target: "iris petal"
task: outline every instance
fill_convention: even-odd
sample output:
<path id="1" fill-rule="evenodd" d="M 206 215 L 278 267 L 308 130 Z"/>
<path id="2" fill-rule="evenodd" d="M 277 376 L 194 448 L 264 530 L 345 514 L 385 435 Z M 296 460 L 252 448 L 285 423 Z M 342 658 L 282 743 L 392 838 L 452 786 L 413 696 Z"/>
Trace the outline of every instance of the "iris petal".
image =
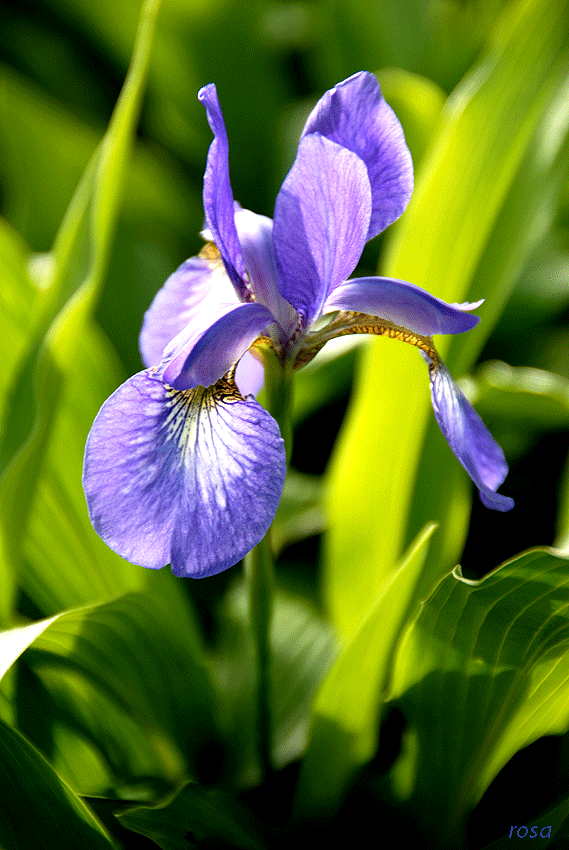
<path id="1" fill-rule="evenodd" d="M 507 475 L 508 467 L 502 450 L 456 384 L 443 363 L 429 363 L 432 403 L 436 419 L 451 449 L 479 489 L 481 499 L 486 506 L 496 510 L 507 511 L 514 507 L 514 500 L 495 492 Z"/>
<path id="2" fill-rule="evenodd" d="M 235 221 L 252 292 L 256 301 L 264 305 L 270 310 L 286 333 L 294 328 L 298 319 L 296 311 L 281 295 L 278 288 L 278 279 L 273 237 L 273 222 L 270 218 L 256 214 L 248 210 L 240 208 L 235 212 Z"/>
<path id="3" fill-rule="evenodd" d="M 375 75 L 367 72 L 359 72 L 335 86 L 320 99 L 309 116 L 303 131 L 303 136 L 317 132 L 357 154 L 366 164 L 372 191 L 372 209 L 367 240 L 371 239 L 399 217 L 406 208 L 413 190 L 413 164 L 399 120 L 384 99 Z"/>
<path id="4" fill-rule="evenodd" d="M 318 134 L 312 134 L 301 141 L 296 159 L 280 190 L 276 200 L 273 233 L 281 295 L 301 314 L 308 326 L 319 314 L 327 295 L 351 273 L 359 260 L 366 238 L 371 207 L 371 193 L 365 165 L 357 155 Z"/>
<path id="5" fill-rule="evenodd" d="M 355 311 L 382 318 L 421 335 L 430 336 L 437 334 L 455 334 L 471 330 L 479 321 L 479 317 L 465 312 L 478 306 L 481 302 L 473 304 L 451 305 L 435 297 L 419 287 L 407 282 L 390 278 L 371 277 L 350 279 L 338 286 L 330 295 L 323 307 L 323 313 L 339 310 Z"/>
<path id="6" fill-rule="evenodd" d="M 166 281 L 155 297 L 150 307 L 146 312 L 139 340 L 140 348 L 144 364 L 148 367 L 159 365 L 166 345 L 184 329 L 189 326 L 196 332 L 203 331 L 207 316 L 214 313 L 221 303 L 239 303 L 237 296 L 225 272 L 224 266 L 220 261 L 216 264 L 201 257 L 194 257 L 185 261 Z"/>
<path id="7" fill-rule="evenodd" d="M 198 98 L 205 107 L 209 124 L 214 135 L 214 139 L 209 148 L 203 188 L 203 199 L 206 222 L 224 263 L 227 273 L 233 284 L 240 299 L 244 301 L 250 300 L 246 284 L 246 272 L 240 244 L 235 223 L 235 208 L 229 173 L 228 150 L 228 140 L 224 121 L 215 86 L 213 83 L 202 88 L 198 94 Z"/>
<path id="8" fill-rule="evenodd" d="M 264 536 L 275 515 L 283 487 L 286 468 L 284 445 L 276 422 L 253 398 L 242 399 L 231 380 L 223 379 L 215 387 L 181 392 L 164 385 L 152 370 L 148 370 L 131 377 L 106 401 L 96 418 L 87 441 L 83 479 L 92 525 L 110 548 L 133 563 L 156 570 L 170 562 L 175 575 L 199 577 L 215 574 L 238 562 Z"/>
<path id="9" fill-rule="evenodd" d="M 166 347 L 158 372 L 163 381 L 178 390 L 183 390 L 201 386 L 210 386 L 218 380 L 237 362 L 263 330 L 275 321 L 269 310 L 261 304 L 250 303 L 234 305 L 218 305 L 216 311 L 206 316 L 203 325 L 188 326 Z"/>

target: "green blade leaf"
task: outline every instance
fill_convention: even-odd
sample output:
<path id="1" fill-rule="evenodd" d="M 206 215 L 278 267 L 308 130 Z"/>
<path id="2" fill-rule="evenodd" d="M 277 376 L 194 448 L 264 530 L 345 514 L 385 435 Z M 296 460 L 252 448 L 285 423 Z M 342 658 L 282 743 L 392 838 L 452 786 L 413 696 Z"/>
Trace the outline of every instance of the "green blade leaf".
<path id="1" fill-rule="evenodd" d="M 451 303 L 484 296 L 488 299 L 479 312 L 484 321 L 475 330 L 456 338 L 450 364 L 460 362 L 455 378 L 469 365 L 496 319 L 524 261 L 553 214 L 562 171 L 567 166 L 566 143 L 568 122 L 566 93 L 569 11 L 566 0 L 525 0 L 507 5 L 484 55 L 450 97 L 417 180 L 414 195 L 395 233 L 383 269 L 386 274 L 416 283 Z M 324 588 L 334 621 L 342 635 L 352 634 L 391 572 L 404 546 L 427 520 L 439 521 L 444 532 L 436 542 L 430 569 L 440 576 L 456 562 L 466 532 L 469 508 L 468 479 L 440 438 L 429 436 L 417 478 L 430 407 L 427 372 L 417 353 L 380 338 L 366 352 L 350 410 L 331 466 L 328 510 L 330 529 Z"/>
<path id="2" fill-rule="evenodd" d="M 114 845 L 91 811 L 57 775 L 37 750 L 18 732 L 0 721 L 0 786 L 2 790 L 2 799 L 0 805 L 0 844 L 4 850 L 59 850 L 65 846 L 72 850 L 82 850 L 86 847 L 96 850 L 110 850 Z"/>
<path id="3" fill-rule="evenodd" d="M 63 385 L 58 405 L 54 413 L 37 483 L 29 504 L 28 525 L 21 546 L 26 565 L 19 578 L 19 584 L 38 611 L 47 616 L 63 610 L 110 598 L 125 592 L 142 589 L 152 583 L 153 577 L 148 571 L 128 563 L 111 551 L 95 533 L 89 519 L 81 482 L 85 441 L 94 418 L 103 402 L 123 380 L 123 373 L 107 340 L 98 327 L 89 320 L 73 355 L 73 365 Z"/>
<path id="4" fill-rule="evenodd" d="M 402 643 L 395 667 L 392 692 L 408 722 L 406 747 L 391 773 L 393 792 L 407 811 L 414 811 L 426 834 L 433 830 L 443 846 L 460 846 L 466 818 L 498 772 L 517 751 L 544 735 L 566 732 L 569 727 L 569 604 L 567 593 L 569 578 L 569 560 L 552 550 L 538 549 L 522 554 L 479 581 L 466 581 L 458 572 L 443 579 L 423 607 Z"/>
<path id="5" fill-rule="evenodd" d="M 300 817 L 330 813 L 338 803 L 355 769 L 371 758 L 376 748 L 380 709 L 390 674 L 394 651 L 407 618 L 417 600 L 417 585 L 435 525 L 425 528 L 377 599 L 357 633 L 347 643 L 322 683 L 313 705 L 311 737 L 303 763 L 296 800 L 297 812 Z"/>

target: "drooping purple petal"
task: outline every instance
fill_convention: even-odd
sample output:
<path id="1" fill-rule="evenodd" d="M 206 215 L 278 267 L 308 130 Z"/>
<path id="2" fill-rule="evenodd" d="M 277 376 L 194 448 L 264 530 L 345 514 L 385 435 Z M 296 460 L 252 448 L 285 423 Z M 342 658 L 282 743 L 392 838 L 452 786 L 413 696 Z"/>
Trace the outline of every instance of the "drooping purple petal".
<path id="1" fill-rule="evenodd" d="M 212 262 L 200 257 L 194 257 L 185 261 L 166 281 L 155 297 L 150 307 L 146 312 L 139 340 L 140 348 L 144 364 L 148 367 L 159 365 L 166 345 L 185 328 L 190 327 L 203 332 L 205 318 L 215 311 L 221 303 L 240 303 L 220 261 L 217 267 Z"/>
<path id="2" fill-rule="evenodd" d="M 228 140 L 224 121 L 216 90 L 215 84 L 209 84 L 199 91 L 198 98 L 205 107 L 209 124 L 214 135 L 214 139 L 209 149 L 204 177 L 203 194 L 204 209 L 207 225 L 212 234 L 212 238 L 220 253 L 228 275 L 232 282 L 240 299 L 244 301 L 250 300 L 248 291 L 245 285 L 246 275 L 245 267 L 234 218 L 235 210 L 229 172 L 228 149 Z"/>
<path id="3" fill-rule="evenodd" d="M 83 481 L 92 525 L 110 548 L 129 561 L 155 570 L 170 562 L 175 575 L 201 577 L 215 574 L 235 564 L 264 536 L 276 512 L 283 486 L 286 469 L 284 446 L 275 420 L 253 399 L 242 399 L 225 379 L 213 388 L 181 392 L 166 387 L 150 369 L 127 380 L 104 404 L 94 422 L 86 444 Z"/>
<path id="4" fill-rule="evenodd" d="M 406 208 L 413 190 L 413 165 L 399 120 L 384 99 L 375 75 L 367 72 L 359 72 L 335 86 L 320 99 L 308 118 L 302 136 L 317 132 L 356 153 L 366 164 L 372 191 L 372 209 L 367 239 L 371 239 L 399 217 Z"/>
<path id="5" fill-rule="evenodd" d="M 275 321 L 268 308 L 256 303 L 233 305 L 219 305 L 215 313 L 206 315 L 208 325 L 187 327 L 166 347 L 158 372 L 164 382 L 178 390 L 184 390 L 200 386 L 210 386 L 220 379 L 242 356 L 261 332 Z"/>
<path id="6" fill-rule="evenodd" d="M 281 294 L 303 317 L 307 326 L 320 314 L 323 303 L 331 290 L 342 282 L 353 270 L 358 261 L 365 243 L 371 207 L 371 193 L 365 165 L 355 154 L 318 134 L 311 134 L 301 141 L 295 162 L 285 180 L 276 199 L 273 234 Z"/>
<path id="7" fill-rule="evenodd" d="M 396 325 L 406 328 L 424 336 L 461 333 L 472 329 L 479 321 L 479 317 L 466 312 L 479 306 L 481 302 L 473 304 L 451 305 L 433 296 L 426 291 L 410 283 L 396 279 L 379 277 L 355 278 L 344 282 L 334 289 L 323 306 L 323 313 L 339 310 L 344 311 L 354 311 L 380 317 Z"/>
<path id="8" fill-rule="evenodd" d="M 479 490 L 482 502 L 488 507 L 500 511 L 507 511 L 514 507 L 514 500 L 495 492 L 507 475 L 508 467 L 502 450 L 456 384 L 444 364 L 430 362 L 429 367 L 431 386 L 431 396 L 434 413 L 441 430 L 454 454 L 466 470 Z"/>

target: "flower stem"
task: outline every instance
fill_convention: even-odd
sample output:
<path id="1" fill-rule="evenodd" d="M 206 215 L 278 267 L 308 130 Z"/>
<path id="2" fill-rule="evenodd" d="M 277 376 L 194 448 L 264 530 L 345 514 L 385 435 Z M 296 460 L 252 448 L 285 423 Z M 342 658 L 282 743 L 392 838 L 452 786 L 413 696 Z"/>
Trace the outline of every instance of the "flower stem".
<path id="1" fill-rule="evenodd" d="M 263 778 L 272 773 L 272 734 L 271 653 L 270 640 L 275 588 L 275 574 L 269 529 L 262 541 L 246 556 L 245 565 L 249 598 L 249 609 L 257 673 L 257 748 Z M 292 450 L 292 430 L 291 419 L 292 385 L 290 372 L 286 372 L 272 348 L 263 352 L 265 369 L 264 406 L 278 423 L 285 443 L 287 464 Z"/>
<path id="2" fill-rule="evenodd" d="M 273 608 L 274 586 L 274 566 L 268 533 L 258 545 L 246 556 L 245 566 L 248 585 L 250 618 L 254 646 L 257 675 L 257 721 L 256 726 L 258 755 L 262 773 L 261 782 L 272 770 L 271 677 L 270 673 L 271 661 L 270 636 Z"/>

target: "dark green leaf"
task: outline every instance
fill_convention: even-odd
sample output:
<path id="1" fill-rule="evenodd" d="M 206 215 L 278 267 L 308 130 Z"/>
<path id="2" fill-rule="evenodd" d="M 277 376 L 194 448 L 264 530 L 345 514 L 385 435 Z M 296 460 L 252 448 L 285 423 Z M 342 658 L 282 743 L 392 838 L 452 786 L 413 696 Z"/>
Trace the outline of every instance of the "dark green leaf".
<path id="1" fill-rule="evenodd" d="M 0 844 L 4 850 L 60 850 L 64 847 L 74 850 L 110 850 L 114 845 L 91 811 L 57 775 L 36 749 L 19 733 L 0 721 L 0 786 L 2 790 L 0 802 Z"/>

